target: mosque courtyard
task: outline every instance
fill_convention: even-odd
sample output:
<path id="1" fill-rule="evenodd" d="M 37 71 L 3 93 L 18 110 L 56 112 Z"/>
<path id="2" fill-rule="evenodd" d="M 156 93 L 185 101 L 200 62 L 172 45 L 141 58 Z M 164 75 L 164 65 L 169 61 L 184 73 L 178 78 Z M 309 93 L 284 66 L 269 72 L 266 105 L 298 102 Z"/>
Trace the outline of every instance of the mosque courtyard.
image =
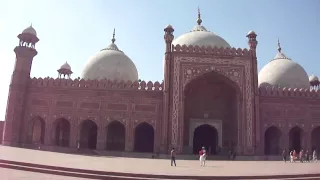
<path id="1" fill-rule="evenodd" d="M 113 172 L 143 174 L 182 176 L 248 176 L 281 175 L 304 174 L 315 174 L 320 173 L 319 163 L 285 163 L 281 161 L 217 161 L 211 160 L 206 162 L 206 167 L 200 167 L 198 160 L 185 160 L 177 159 L 177 167 L 171 167 L 169 159 L 150 159 L 134 158 L 112 157 L 106 157 L 90 156 L 67 154 L 36 150 L 0 146 L 0 159 L 10 161 L 22 162 L 60 167 L 66 167 L 78 169 Z M 44 174 L 25 172 L 29 176 L 23 176 L 24 171 L 19 171 L 2 168 L 0 172 L 1 177 L 5 177 L 8 179 L 19 180 L 24 178 L 22 177 L 39 176 L 44 177 Z M 59 179 L 61 176 L 52 175 L 52 178 L 41 178 L 44 179 Z M 68 176 L 67 180 L 72 178 Z M 11 178 L 7 176 L 12 176 Z"/>

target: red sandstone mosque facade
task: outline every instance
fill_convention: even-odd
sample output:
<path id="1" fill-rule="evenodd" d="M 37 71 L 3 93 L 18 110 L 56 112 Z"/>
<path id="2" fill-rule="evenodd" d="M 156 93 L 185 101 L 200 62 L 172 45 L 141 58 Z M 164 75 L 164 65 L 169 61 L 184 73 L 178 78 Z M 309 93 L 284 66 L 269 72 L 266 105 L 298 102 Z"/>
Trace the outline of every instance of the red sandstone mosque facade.
<path id="1" fill-rule="evenodd" d="M 37 53 L 35 45 L 39 40 L 32 25 L 18 35 L 19 43 L 15 49 L 16 59 L 8 97 L 2 144 L 30 148 L 40 143 L 44 147 L 54 150 L 65 149 L 76 149 L 79 142 L 81 148 L 111 151 L 167 153 L 174 146 L 180 154 L 191 154 L 197 152 L 204 145 L 215 155 L 233 149 L 240 155 L 279 155 L 282 149 L 294 149 L 298 151 L 302 149 L 320 149 L 320 94 L 318 90 L 319 80 L 313 75 L 309 77 L 302 67 L 283 54 L 279 43 L 277 55 L 258 73 L 256 50 L 258 44 L 256 32 L 250 31 L 247 35 L 248 49 L 233 48 L 222 38 L 216 34 L 206 30 L 202 23 L 199 12 L 197 23 L 193 30 L 174 39 L 174 28 L 169 24 L 164 30 L 165 49 L 164 66 L 164 78 L 163 82 L 139 81 L 136 67 L 129 57 L 116 46 L 114 37 L 111 44 L 89 60 L 82 73 L 82 79 L 71 79 L 72 70 L 67 62 L 58 70 L 59 78 L 29 78 L 33 60 Z"/>

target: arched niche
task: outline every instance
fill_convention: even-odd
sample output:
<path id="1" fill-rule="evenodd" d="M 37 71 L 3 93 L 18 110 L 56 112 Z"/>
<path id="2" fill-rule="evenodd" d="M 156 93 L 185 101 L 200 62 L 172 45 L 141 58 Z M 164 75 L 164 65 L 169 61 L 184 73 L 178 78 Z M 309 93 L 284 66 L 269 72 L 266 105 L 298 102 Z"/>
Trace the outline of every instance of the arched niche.
<path id="1" fill-rule="evenodd" d="M 53 145 L 57 146 L 68 147 L 70 142 L 70 135 L 71 127 L 70 123 L 67 119 L 63 118 L 59 118 L 54 121 L 52 127 L 52 141 Z"/>
<path id="2" fill-rule="evenodd" d="M 304 134 L 303 130 L 299 127 L 297 126 L 295 126 L 291 128 L 289 132 L 289 150 L 295 150 L 297 152 L 301 152 L 299 151 L 303 149 L 303 140 Z"/>
<path id="3" fill-rule="evenodd" d="M 134 132 L 134 151 L 139 152 L 153 152 L 154 150 L 154 136 L 155 136 L 154 132 L 154 128 L 149 124 L 145 122 L 144 122 L 137 125 Z"/>
<path id="4" fill-rule="evenodd" d="M 35 116 L 37 117 L 32 118 L 30 122 L 29 121 L 28 138 L 28 142 L 33 144 L 37 144 L 41 143 L 42 144 L 44 143 L 45 135 L 45 120 L 39 116 Z"/>
<path id="5" fill-rule="evenodd" d="M 272 126 L 268 128 L 267 128 L 264 134 L 264 154 L 267 155 L 280 155 L 281 151 L 281 138 L 282 134 L 281 130 L 277 127 L 276 126 Z"/>
<path id="6" fill-rule="evenodd" d="M 312 150 L 316 150 L 318 153 L 320 150 L 320 126 L 319 126 L 315 128 L 314 128 L 311 133 L 311 140 Z"/>
<path id="7" fill-rule="evenodd" d="M 236 148 L 232 146 L 238 145 L 239 139 L 239 134 L 238 129 L 240 118 L 239 112 L 241 93 L 239 86 L 233 81 L 224 75 L 211 71 L 192 79 L 184 88 L 184 105 L 183 138 L 184 146 L 191 146 L 190 140 L 194 130 L 197 121 L 206 121 L 202 124 L 208 124 L 214 127 L 218 130 L 219 138 L 219 146 L 223 148 Z"/>
<path id="8" fill-rule="evenodd" d="M 84 120 L 80 125 L 80 140 L 79 138 L 80 144 L 80 148 L 96 149 L 97 145 L 97 137 L 98 127 L 96 123 L 94 121 L 90 120 Z"/>
<path id="9" fill-rule="evenodd" d="M 220 139 L 219 135 L 219 131 L 216 127 L 216 126 L 208 124 L 203 124 L 196 127 L 193 132 L 192 144 L 193 148 L 193 153 L 196 154 L 203 148 L 201 147 L 205 147 L 209 154 L 216 154 L 218 153 L 219 139 Z"/>
<path id="10" fill-rule="evenodd" d="M 125 125 L 118 121 L 113 121 L 107 125 L 107 133 L 106 137 L 107 141 L 106 144 L 106 148 L 107 150 L 118 151 L 124 151 L 125 149 L 125 134 L 126 130 Z"/>

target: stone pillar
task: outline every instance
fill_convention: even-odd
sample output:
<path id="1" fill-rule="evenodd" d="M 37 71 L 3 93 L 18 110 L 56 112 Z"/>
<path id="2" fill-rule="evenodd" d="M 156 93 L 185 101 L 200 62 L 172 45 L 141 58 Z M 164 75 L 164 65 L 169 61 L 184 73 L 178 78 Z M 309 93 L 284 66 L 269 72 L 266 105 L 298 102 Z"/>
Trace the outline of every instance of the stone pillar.
<path id="1" fill-rule="evenodd" d="M 134 149 L 134 128 L 132 124 L 132 122 L 128 122 L 126 125 L 125 144 L 125 151 L 130 152 L 132 152 Z"/>
<path id="2" fill-rule="evenodd" d="M 313 132 L 309 131 L 306 131 L 304 138 L 305 140 L 305 146 L 304 146 L 306 150 L 309 150 L 309 152 L 313 150 L 312 149 L 311 134 Z"/>
<path id="3" fill-rule="evenodd" d="M 70 133 L 70 138 L 69 147 L 72 148 L 77 148 L 77 143 L 80 138 L 78 137 L 80 137 L 78 132 L 79 130 L 78 131 L 78 126 L 76 124 L 72 123 L 71 122 Z"/>
<path id="4" fill-rule="evenodd" d="M 52 128 L 52 123 L 49 122 L 51 122 L 50 119 L 49 120 L 45 120 L 45 134 L 44 141 L 44 145 L 49 146 L 53 145 L 52 144 L 52 134 L 53 128 L 52 130 L 53 126 Z"/>
<path id="5" fill-rule="evenodd" d="M 104 150 L 106 146 L 106 128 L 104 126 L 100 126 L 98 127 L 97 138 L 97 150 Z"/>

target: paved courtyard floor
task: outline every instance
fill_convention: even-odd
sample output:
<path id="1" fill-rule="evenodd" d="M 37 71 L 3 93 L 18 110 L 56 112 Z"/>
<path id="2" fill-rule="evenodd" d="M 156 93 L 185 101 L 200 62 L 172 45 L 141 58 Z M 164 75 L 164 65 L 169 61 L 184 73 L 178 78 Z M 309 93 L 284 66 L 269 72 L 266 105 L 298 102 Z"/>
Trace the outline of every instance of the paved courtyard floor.
<path id="1" fill-rule="evenodd" d="M 89 180 L 91 179 L 87 179 L 75 177 L 71 177 L 55 175 L 39 173 L 23 171 L 10 169 L 0 168 L 0 174 L 1 180 Z"/>
<path id="2" fill-rule="evenodd" d="M 75 155 L 51 152 L 10 147 L 4 146 L 0 146 L 0 159 L 7 160 L 40 164 L 47 165 L 94 170 L 120 172 L 124 172 L 144 174 L 156 174 L 179 175 L 206 176 L 243 176 L 264 175 L 307 174 L 320 173 L 320 163 L 285 163 L 281 161 L 216 161 L 212 160 L 207 162 L 206 167 L 200 167 L 199 161 L 193 160 L 177 160 L 177 167 L 170 167 L 170 161 L 165 159 L 144 159 L 115 157 L 103 157 L 91 156 Z"/>

